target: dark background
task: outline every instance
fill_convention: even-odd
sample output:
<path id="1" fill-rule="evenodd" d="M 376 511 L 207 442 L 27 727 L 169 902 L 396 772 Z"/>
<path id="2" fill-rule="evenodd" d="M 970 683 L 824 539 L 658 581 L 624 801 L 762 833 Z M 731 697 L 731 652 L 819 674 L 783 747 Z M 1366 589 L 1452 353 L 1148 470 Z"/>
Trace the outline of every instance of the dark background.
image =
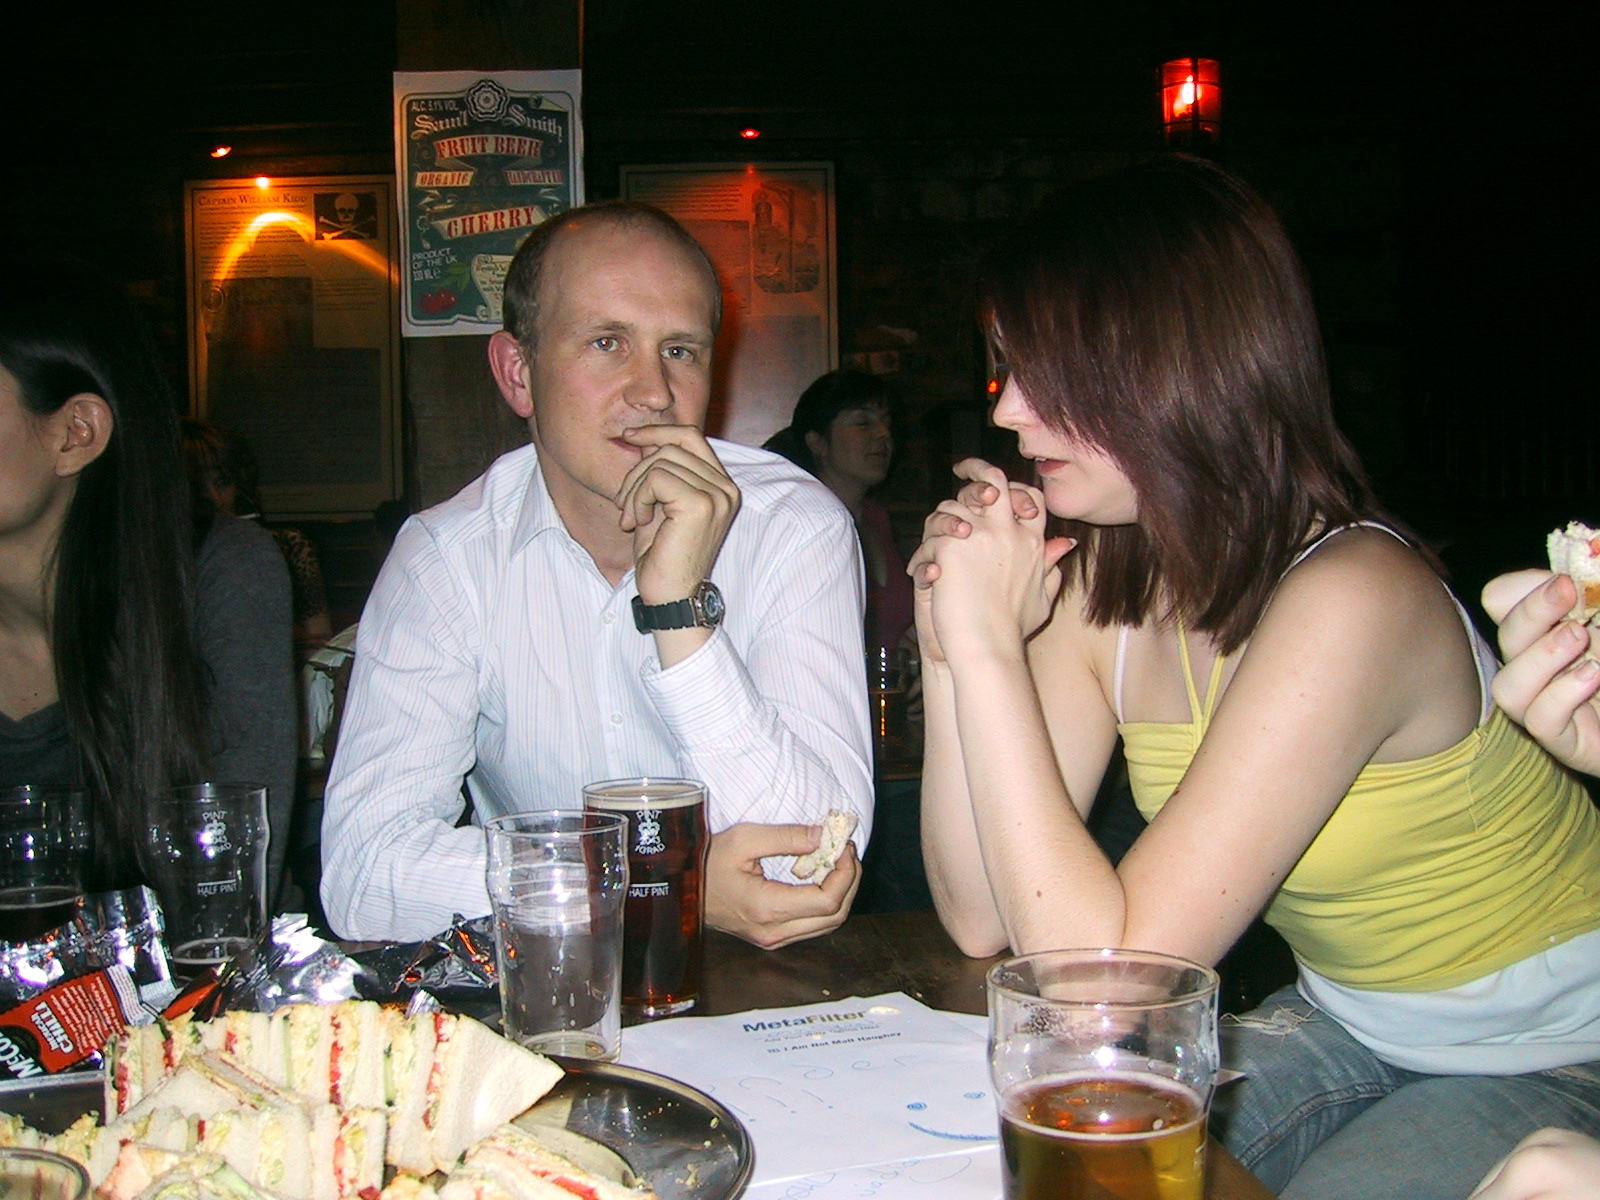
<path id="1" fill-rule="evenodd" d="M 1467 598 L 1494 571 L 1539 560 L 1545 531 L 1568 518 L 1600 519 L 1592 450 L 1590 193 L 1581 180 L 1598 89 L 1583 74 L 1581 30 L 1551 5 L 1468 12 L 1463 6 L 992 2 L 948 10 L 912 3 L 773 5 L 714 0 L 590 0 L 583 12 L 588 196 L 614 196 L 621 163 L 820 160 L 836 164 L 840 349 L 847 362 L 876 351 L 907 399 L 903 451 L 886 496 L 903 534 L 946 488 L 945 464 L 956 452 L 1005 449 L 983 430 L 983 358 L 972 309 L 972 267 L 986 242 L 1056 186 L 1159 148 L 1154 70 L 1165 57 L 1194 53 L 1221 59 L 1225 93 L 1222 160 L 1277 204 L 1304 254 L 1318 294 L 1341 417 L 1391 505 L 1440 548 Z M 186 394 L 181 189 L 187 178 L 392 171 L 391 92 L 398 28 L 451 20 L 450 5 L 398 3 L 140 6 L 109 13 L 65 6 L 9 16 L 8 112 L 0 217 L 5 243 L 93 258 L 130 288 L 154 324 L 180 394 Z M 373 565 L 360 523 L 310 527 L 325 556 L 338 623 L 357 610 Z M 753 115 L 766 136 L 744 144 L 733 130 Z M 406 446 L 413 501 L 419 445 L 413 430 Z M 236 149 L 218 163 L 207 152 L 220 141 Z M 557 66 L 530 45 L 527 65 Z M 535 6 L 506 2 L 507 22 Z"/>

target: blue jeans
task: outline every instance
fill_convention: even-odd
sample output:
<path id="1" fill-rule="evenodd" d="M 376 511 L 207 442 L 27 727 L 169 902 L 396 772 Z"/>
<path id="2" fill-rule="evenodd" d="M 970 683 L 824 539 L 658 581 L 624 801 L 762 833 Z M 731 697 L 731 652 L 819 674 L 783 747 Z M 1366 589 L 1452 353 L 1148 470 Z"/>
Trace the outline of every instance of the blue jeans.
<path id="1" fill-rule="evenodd" d="M 1600 1135 L 1600 1062 L 1511 1076 L 1428 1075 L 1391 1066 L 1380 1059 L 1290 986 L 1277 991 L 1249 1014 L 1224 1022 L 1223 1062 L 1246 1072 L 1246 1078 L 1219 1089 L 1213 1107 L 1213 1131 L 1235 1156 L 1283 1200 L 1463 1200 L 1490 1168 L 1526 1134 L 1549 1125 Z"/>

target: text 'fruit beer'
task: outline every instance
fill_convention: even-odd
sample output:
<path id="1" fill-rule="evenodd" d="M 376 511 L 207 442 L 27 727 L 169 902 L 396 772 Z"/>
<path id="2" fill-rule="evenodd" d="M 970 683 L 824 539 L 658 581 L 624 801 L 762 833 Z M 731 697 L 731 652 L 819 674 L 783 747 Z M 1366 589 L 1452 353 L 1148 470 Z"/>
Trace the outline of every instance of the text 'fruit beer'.
<path id="1" fill-rule="evenodd" d="M 1019 1088 L 1001 1100 L 1002 1165 L 1006 1196 L 1016 1200 L 1057 1200 L 1061 1197 L 1106 1197 L 1118 1200 L 1200 1200 L 1203 1192 L 1205 1132 L 1201 1099 L 1182 1086 L 1152 1075 L 1107 1073 L 1045 1078 Z"/>
<path id="2" fill-rule="evenodd" d="M 626 817 L 629 885 L 624 911 L 622 993 L 624 1008 L 648 1018 L 682 1013 L 695 1005 L 700 987 L 704 901 L 703 879 L 710 838 L 705 809 L 705 786 L 693 780 L 643 778 L 592 783 L 584 788 L 585 807 Z"/>

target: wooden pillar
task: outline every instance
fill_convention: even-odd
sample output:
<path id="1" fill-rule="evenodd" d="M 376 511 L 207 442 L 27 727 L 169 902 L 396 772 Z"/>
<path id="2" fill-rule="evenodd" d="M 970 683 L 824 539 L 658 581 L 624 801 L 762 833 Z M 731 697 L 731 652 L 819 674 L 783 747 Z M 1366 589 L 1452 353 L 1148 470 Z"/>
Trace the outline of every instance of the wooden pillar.
<path id="1" fill-rule="evenodd" d="M 405 462 L 408 499 L 424 508 L 447 498 L 486 469 L 496 456 L 527 441 L 526 427 L 504 404 L 488 370 L 485 335 L 404 339 L 402 391 L 407 435 Z M 396 0 L 396 64 L 400 71 L 569 69 L 580 65 L 582 0 Z"/>

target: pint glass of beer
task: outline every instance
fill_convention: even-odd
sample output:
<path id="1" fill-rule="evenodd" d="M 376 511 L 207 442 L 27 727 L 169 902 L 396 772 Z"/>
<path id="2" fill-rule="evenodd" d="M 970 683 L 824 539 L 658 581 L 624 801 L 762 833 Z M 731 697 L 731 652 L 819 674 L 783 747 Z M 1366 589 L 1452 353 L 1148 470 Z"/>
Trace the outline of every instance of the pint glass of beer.
<path id="1" fill-rule="evenodd" d="M 990 1066 L 1001 1116 L 1002 1168 L 1005 1200 L 1088 1200 L 1092 1197 L 1116 1197 L 1120 1200 L 1202 1200 L 1207 1113 L 1219 1060 L 1217 1025 L 1217 975 L 1212 970 L 1176 957 L 1129 950 L 1060 950 L 1012 958 L 993 967 L 988 976 Z"/>
<path id="2" fill-rule="evenodd" d="M 648 777 L 592 783 L 584 788 L 585 808 L 623 815 L 628 822 L 627 849 L 630 882 L 625 906 L 622 993 L 624 1009 L 645 1019 L 676 1014 L 692 1008 L 699 996 L 704 906 L 703 878 L 710 840 L 706 814 L 706 787 L 694 780 Z"/>
<path id="3" fill-rule="evenodd" d="M 23 785 L 0 790 L 0 943 L 23 943 L 50 933 L 73 918 L 80 908 L 84 890 L 84 867 L 90 841 L 86 801 L 83 793 Z"/>

